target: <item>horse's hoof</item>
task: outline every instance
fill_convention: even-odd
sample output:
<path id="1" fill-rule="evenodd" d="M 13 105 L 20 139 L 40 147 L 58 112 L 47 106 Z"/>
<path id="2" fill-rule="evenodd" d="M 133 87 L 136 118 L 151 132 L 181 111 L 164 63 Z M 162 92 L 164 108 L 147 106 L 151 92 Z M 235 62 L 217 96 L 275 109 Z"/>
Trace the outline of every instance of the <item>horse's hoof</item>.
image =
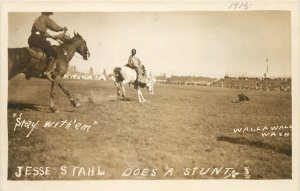
<path id="1" fill-rule="evenodd" d="M 55 108 L 50 108 L 51 112 L 54 113 L 60 113 L 59 110 L 58 110 Z"/>
<path id="2" fill-rule="evenodd" d="M 72 106 L 75 107 L 80 107 L 80 103 L 79 103 L 75 101 L 71 101 Z"/>
<path id="3" fill-rule="evenodd" d="M 29 79 L 33 76 L 25 75 L 25 76 L 26 80 L 31 80 Z"/>
<path id="4" fill-rule="evenodd" d="M 55 110 L 53 113 L 57 114 L 61 112 L 59 110 Z"/>

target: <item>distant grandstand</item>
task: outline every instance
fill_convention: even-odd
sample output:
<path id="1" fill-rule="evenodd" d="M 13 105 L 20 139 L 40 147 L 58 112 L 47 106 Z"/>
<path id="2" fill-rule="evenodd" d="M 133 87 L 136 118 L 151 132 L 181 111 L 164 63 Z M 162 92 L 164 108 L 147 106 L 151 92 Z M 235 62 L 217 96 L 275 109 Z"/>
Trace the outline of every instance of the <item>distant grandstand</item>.
<path id="1" fill-rule="evenodd" d="M 213 82 L 210 86 L 216 87 L 231 88 L 240 89 L 244 89 L 266 91 L 281 91 L 290 92 L 291 90 L 291 78 L 259 78 L 239 77 L 233 77 L 225 76 L 225 77 Z"/>
<path id="2" fill-rule="evenodd" d="M 207 86 L 227 88 L 243 89 L 248 90 L 272 91 L 278 91 L 291 92 L 291 77 L 268 77 L 267 72 L 263 73 L 263 77 L 250 77 L 238 76 L 238 77 L 226 75 L 220 79 L 204 77 L 196 76 L 198 77 L 192 76 L 177 76 L 165 77 L 164 75 L 160 76 L 156 76 L 157 83 L 163 84 L 186 85 Z"/>

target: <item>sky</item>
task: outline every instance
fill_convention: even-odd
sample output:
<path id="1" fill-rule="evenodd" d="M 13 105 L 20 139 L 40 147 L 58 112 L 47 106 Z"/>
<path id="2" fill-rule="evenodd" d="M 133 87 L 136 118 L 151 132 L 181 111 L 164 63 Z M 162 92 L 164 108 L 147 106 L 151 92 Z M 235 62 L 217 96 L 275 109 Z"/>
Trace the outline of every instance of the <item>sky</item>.
<path id="1" fill-rule="evenodd" d="M 55 13 L 50 17 L 60 25 L 68 27 L 68 31 L 72 37 L 74 31 L 78 32 L 86 41 L 92 57 L 87 61 L 82 60 L 78 54 L 70 61 L 70 65 L 75 65 L 78 71 L 88 72 L 91 66 L 95 72 L 100 73 L 106 68 L 107 73 L 111 73 L 114 67 L 126 64 L 131 51 L 134 47 L 148 71 L 155 75 L 160 75 L 164 73 L 168 76 L 173 75 L 188 75 L 212 77 L 221 77 L 227 74 L 234 76 L 254 76 L 261 77 L 268 67 L 269 76 L 278 76 L 282 77 L 291 76 L 291 16 L 289 11 L 263 11 L 229 12 L 198 11 L 200 12 L 75 12 L 65 12 Z M 41 13 L 22 13 L 9 13 L 8 22 L 9 37 L 8 42 L 9 48 L 28 46 L 27 41 L 34 21 Z"/>

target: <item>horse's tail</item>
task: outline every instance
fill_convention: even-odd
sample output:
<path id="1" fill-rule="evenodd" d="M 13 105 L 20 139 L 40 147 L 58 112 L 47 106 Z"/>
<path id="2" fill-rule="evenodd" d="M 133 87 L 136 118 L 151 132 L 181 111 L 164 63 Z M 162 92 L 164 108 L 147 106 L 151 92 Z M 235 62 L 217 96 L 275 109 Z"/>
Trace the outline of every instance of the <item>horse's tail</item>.
<path id="1" fill-rule="evenodd" d="M 124 80 L 124 78 L 121 72 L 121 67 L 115 67 L 113 71 L 116 81 L 120 82 Z"/>
<path id="2" fill-rule="evenodd" d="M 119 67 L 115 67 L 113 71 L 114 75 L 118 74 L 119 73 L 120 73 L 121 68 Z"/>
<path id="3" fill-rule="evenodd" d="M 16 74 L 21 73 L 27 70 L 27 68 L 30 68 L 30 66 L 28 66 L 31 62 L 30 63 L 31 58 L 26 48 L 8 48 L 8 79 L 10 79 L 16 75 Z"/>

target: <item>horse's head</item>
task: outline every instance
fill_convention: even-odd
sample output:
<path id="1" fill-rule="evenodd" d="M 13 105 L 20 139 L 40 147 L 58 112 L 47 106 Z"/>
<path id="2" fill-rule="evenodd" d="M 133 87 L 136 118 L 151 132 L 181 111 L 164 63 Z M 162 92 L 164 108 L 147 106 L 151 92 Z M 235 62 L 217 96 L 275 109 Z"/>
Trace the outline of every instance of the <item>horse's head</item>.
<path id="1" fill-rule="evenodd" d="M 150 78 L 151 79 L 147 78 L 146 82 L 146 86 L 151 96 L 152 95 L 154 94 L 154 85 L 155 81 L 154 80 Z"/>
<path id="2" fill-rule="evenodd" d="M 89 56 L 90 58 L 90 53 L 88 49 L 86 41 L 84 40 L 80 34 L 74 32 L 74 37 L 72 39 L 73 43 L 75 43 L 76 47 L 76 52 L 80 54 L 84 59 L 84 60 L 88 60 Z"/>

